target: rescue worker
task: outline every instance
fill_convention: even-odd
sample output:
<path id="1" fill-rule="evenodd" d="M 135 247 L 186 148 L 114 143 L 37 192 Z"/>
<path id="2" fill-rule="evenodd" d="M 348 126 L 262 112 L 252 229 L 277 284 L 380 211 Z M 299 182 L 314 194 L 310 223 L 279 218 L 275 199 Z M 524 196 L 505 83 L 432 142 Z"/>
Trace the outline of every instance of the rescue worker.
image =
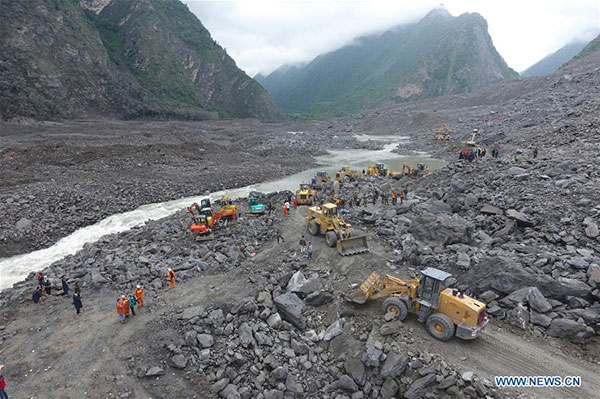
<path id="1" fill-rule="evenodd" d="M 309 242 L 307 252 L 306 258 L 309 260 L 311 260 L 313 252 L 313 249 L 312 242 Z"/>
<path id="2" fill-rule="evenodd" d="M 72 300 L 73 300 L 73 304 L 76 310 L 76 314 L 80 314 L 80 310 L 83 306 L 81 300 L 81 296 L 77 293 L 73 293 Z"/>
<path id="3" fill-rule="evenodd" d="M 399 195 L 400 196 L 400 200 L 402 206 L 403 202 L 405 195 L 403 191 L 401 191 Z"/>
<path id="4" fill-rule="evenodd" d="M 397 196 L 396 192 L 392 192 L 391 196 L 392 200 L 392 204 L 395 205 L 397 204 Z"/>
<path id="5" fill-rule="evenodd" d="M 133 294 L 130 294 L 127 299 L 132 315 L 135 316 L 135 306 L 137 302 Z"/>
<path id="6" fill-rule="evenodd" d="M 294 196 L 293 199 L 293 208 L 296 209 L 297 209 L 298 204 L 296 196 Z"/>
<path id="7" fill-rule="evenodd" d="M 140 286 L 142 285 L 137 285 L 137 287 L 135 291 L 134 292 L 135 297 L 138 304 L 138 307 L 143 307 L 144 305 L 144 299 L 143 294 L 144 296 L 144 289 Z"/>
<path id="8" fill-rule="evenodd" d="M 70 289 L 68 284 L 64 277 L 62 277 L 61 280 L 62 287 L 63 291 L 63 295 L 67 296 L 69 295 L 69 291 Z"/>
<path id="9" fill-rule="evenodd" d="M 121 302 L 123 303 L 123 307 L 124 311 L 126 317 L 128 317 L 130 312 L 130 306 L 127 297 L 124 295 L 122 295 L 121 298 Z"/>
<path id="10" fill-rule="evenodd" d="M 47 278 L 47 276 L 44 276 L 45 280 L 44 281 L 44 288 L 47 295 L 51 295 L 51 290 L 52 288 L 50 282 Z"/>
<path id="11" fill-rule="evenodd" d="M 79 294 L 80 296 L 81 294 L 81 290 L 78 283 L 76 281 L 74 288 L 74 292 Z"/>
<path id="12" fill-rule="evenodd" d="M 9 398 L 8 395 L 5 390 L 6 386 L 6 382 L 4 377 L 2 373 L 2 371 L 5 367 L 6 366 L 2 364 L 1 366 L 0 364 L 0 399 L 7 399 Z"/>
<path id="13" fill-rule="evenodd" d="M 42 290 L 40 287 L 36 287 L 32 295 L 32 299 L 35 304 L 37 304 L 39 303 L 42 296 Z"/>
<path id="14" fill-rule="evenodd" d="M 278 229 L 276 233 L 277 243 L 279 244 L 281 239 L 281 242 L 285 242 L 285 241 L 281 233 L 281 230 Z"/>
<path id="15" fill-rule="evenodd" d="M 517 152 L 514 157 L 514 161 L 517 162 L 519 162 L 520 158 L 520 156 Z"/>
<path id="16" fill-rule="evenodd" d="M 126 313 L 125 315 L 124 301 L 123 303 L 124 294 L 122 297 L 117 299 L 116 304 L 116 308 L 120 323 L 122 324 L 125 323 Z"/>
<path id="17" fill-rule="evenodd" d="M 168 288 L 175 288 L 176 285 L 175 280 L 175 272 L 171 269 L 173 268 L 168 268 L 167 274 L 168 284 Z"/>
<path id="18" fill-rule="evenodd" d="M 36 279 L 37 277 L 39 287 L 43 289 L 44 287 L 44 278 L 42 274 L 38 272 L 36 276 Z"/>
<path id="19" fill-rule="evenodd" d="M 306 250 L 306 241 L 304 235 L 301 235 L 300 242 L 299 240 L 300 252 L 302 254 L 304 254 Z"/>
<path id="20" fill-rule="evenodd" d="M 271 214 L 273 206 L 271 202 L 269 202 L 267 206 L 269 216 Z"/>

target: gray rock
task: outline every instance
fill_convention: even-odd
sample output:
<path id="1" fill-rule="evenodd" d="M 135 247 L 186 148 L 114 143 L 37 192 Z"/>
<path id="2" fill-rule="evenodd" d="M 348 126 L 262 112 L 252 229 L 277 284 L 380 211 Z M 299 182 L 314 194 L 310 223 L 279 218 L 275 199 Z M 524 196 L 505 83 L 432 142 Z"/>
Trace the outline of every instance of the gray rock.
<path id="1" fill-rule="evenodd" d="M 552 306 L 537 287 L 531 287 L 528 293 L 526 298 L 531 308 L 540 313 L 546 313 L 552 310 Z"/>
<path id="2" fill-rule="evenodd" d="M 359 390 L 358 386 L 357 385 L 351 377 L 347 375 L 342 375 L 338 380 L 333 383 L 333 385 L 336 389 L 340 389 L 349 392 L 355 392 Z"/>
<path id="3" fill-rule="evenodd" d="M 474 376 L 474 372 L 472 371 L 465 371 L 467 372 L 463 372 L 461 375 L 462 380 L 466 382 L 470 382 L 472 381 Z"/>
<path id="4" fill-rule="evenodd" d="M 304 393 L 304 390 L 302 384 L 295 380 L 295 378 L 291 375 L 289 373 L 286 379 L 286 388 L 287 392 L 289 392 L 295 395 L 300 395 Z"/>
<path id="5" fill-rule="evenodd" d="M 22 231 L 26 230 L 30 228 L 32 224 L 32 221 L 24 217 L 18 220 L 15 226 L 17 230 Z"/>
<path id="6" fill-rule="evenodd" d="M 398 321 L 393 321 L 391 322 L 383 323 L 380 328 L 380 334 L 383 336 L 391 335 L 395 334 L 400 333 L 400 332 L 402 328 L 402 322 Z"/>
<path id="7" fill-rule="evenodd" d="M 343 319 L 338 319 L 330 325 L 325 331 L 323 336 L 323 340 L 325 341 L 329 341 L 335 337 L 343 333 Z"/>
<path id="8" fill-rule="evenodd" d="M 208 348 L 213 346 L 214 342 L 213 336 L 209 334 L 200 334 L 197 336 L 197 340 L 199 344 L 202 348 Z"/>
<path id="9" fill-rule="evenodd" d="M 493 205 L 484 205 L 480 210 L 480 212 L 484 214 L 495 215 L 501 215 L 504 213 L 503 212 L 500 208 L 492 206 Z"/>
<path id="10" fill-rule="evenodd" d="M 493 291 L 489 290 L 487 291 L 486 291 L 480 295 L 479 296 L 480 299 L 487 304 L 495 300 L 500 296 Z"/>
<path id="11" fill-rule="evenodd" d="M 384 378 L 390 377 L 395 378 L 401 376 L 404 372 L 408 366 L 409 360 L 408 356 L 404 354 L 400 354 L 394 351 L 387 352 L 387 357 L 381 369 L 381 376 Z"/>
<path id="12" fill-rule="evenodd" d="M 361 386 L 365 384 L 366 380 L 366 371 L 363 363 L 358 357 L 354 356 L 348 356 L 344 364 L 344 368 L 347 374 L 351 376 L 356 383 Z"/>
<path id="13" fill-rule="evenodd" d="M 556 337 L 561 337 L 574 336 L 578 333 L 584 331 L 587 327 L 583 324 L 581 324 L 574 320 L 562 318 L 553 319 L 549 327 L 547 328 L 546 333 L 551 336 Z"/>
<path id="14" fill-rule="evenodd" d="M 390 377 L 389 377 L 387 378 L 386 378 L 381 388 L 380 394 L 383 399 L 389 399 L 395 397 L 398 390 L 398 385 L 394 379 Z"/>
<path id="15" fill-rule="evenodd" d="M 435 387 L 440 390 L 444 390 L 456 384 L 456 378 L 453 376 L 450 376 L 446 377 Z"/>
<path id="16" fill-rule="evenodd" d="M 180 319 L 189 320 L 195 317 L 199 317 L 204 311 L 204 307 L 202 306 L 193 306 L 195 307 L 190 307 L 184 310 L 178 317 Z"/>
<path id="17" fill-rule="evenodd" d="M 272 328 L 277 328 L 281 325 L 282 321 L 281 317 L 278 312 L 273 314 L 271 314 L 267 319 L 267 324 Z"/>
<path id="18" fill-rule="evenodd" d="M 293 293 L 287 293 L 277 296 L 274 300 L 274 302 L 279 312 L 280 312 L 284 319 L 288 321 L 298 328 L 302 330 L 305 328 L 305 322 L 302 315 L 303 303 L 297 295 Z"/>
<path id="19" fill-rule="evenodd" d="M 276 381 L 281 381 L 286 379 L 288 375 L 288 367 L 289 366 L 285 365 L 284 366 L 280 366 L 275 368 L 270 374 L 270 379 L 272 379 Z"/>
<path id="20" fill-rule="evenodd" d="M 525 214 L 514 209 L 511 209 L 507 210 L 506 215 L 510 218 L 515 220 L 519 226 L 528 227 L 532 227 L 534 224 L 533 220 L 529 219 L 531 218 Z"/>
<path id="21" fill-rule="evenodd" d="M 420 399 L 423 395 L 429 386 L 433 384 L 436 380 L 436 373 L 431 373 L 417 380 L 410 385 L 409 389 L 405 392 L 404 397 L 406 399 Z"/>
<path id="22" fill-rule="evenodd" d="M 461 268 L 464 269 L 468 269 L 471 265 L 471 260 L 468 254 L 459 251 L 456 265 Z"/>
<path id="23" fill-rule="evenodd" d="M 216 382 L 211 386 L 210 390 L 213 394 L 217 394 L 223 390 L 229 383 L 229 378 L 222 378 Z"/>
<path id="24" fill-rule="evenodd" d="M 188 358 L 181 354 L 178 354 L 171 357 L 170 360 L 174 367 L 181 369 L 185 368 L 187 366 Z"/>
<path id="25" fill-rule="evenodd" d="M 228 384 L 219 394 L 220 397 L 228 399 L 235 399 L 240 398 L 240 396 L 238 392 L 238 387 L 234 384 Z"/>
<path id="26" fill-rule="evenodd" d="M 552 320 L 551 318 L 543 314 L 535 312 L 534 310 L 530 310 L 529 319 L 530 323 L 541 326 L 542 327 L 548 327 L 550 324 Z"/>
<path id="27" fill-rule="evenodd" d="M 586 276 L 587 276 L 589 285 L 593 287 L 600 287 L 600 266 L 594 263 L 592 264 L 591 264 L 587 271 Z"/>
<path id="28" fill-rule="evenodd" d="M 158 376 L 166 374 L 165 373 L 164 369 L 161 368 L 156 366 L 153 366 L 149 368 L 145 374 L 145 377 L 153 377 Z"/>
<path id="29" fill-rule="evenodd" d="M 304 275 L 299 269 L 297 272 L 293 274 L 289 281 L 288 280 L 287 288 L 286 288 L 288 292 L 297 292 L 302 286 L 308 282 L 308 281 Z"/>
<path id="30" fill-rule="evenodd" d="M 374 367 L 378 366 L 380 362 L 380 358 L 383 352 L 375 346 L 375 341 L 373 331 L 368 335 L 369 336 L 366 342 L 366 349 L 362 359 L 364 364 L 368 366 Z"/>
<path id="31" fill-rule="evenodd" d="M 274 390 L 267 390 L 263 392 L 264 398 L 265 399 L 283 399 L 283 395 L 284 396 L 282 391 L 273 389 Z"/>
<path id="32" fill-rule="evenodd" d="M 197 335 L 196 331 L 191 330 L 191 331 L 186 332 L 185 337 L 186 338 L 184 338 L 186 342 L 190 347 L 194 347 L 198 346 Z"/>
<path id="33" fill-rule="evenodd" d="M 588 237 L 593 238 L 597 238 L 600 234 L 600 232 L 597 224 L 596 223 L 592 223 L 585 227 L 585 233 Z"/>
<path id="34" fill-rule="evenodd" d="M 317 291 L 311 293 L 305 298 L 305 302 L 312 306 L 316 307 L 321 306 L 332 301 L 333 299 L 333 295 L 326 291 Z"/>
<path id="35" fill-rule="evenodd" d="M 240 326 L 238 330 L 239 338 L 240 338 L 240 342 L 244 348 L 247 348 L 253 346 L 254 339 L 253 338 L 253 331 L 251 327 L 250 327 L 248 323 L 244 322 Z"/>

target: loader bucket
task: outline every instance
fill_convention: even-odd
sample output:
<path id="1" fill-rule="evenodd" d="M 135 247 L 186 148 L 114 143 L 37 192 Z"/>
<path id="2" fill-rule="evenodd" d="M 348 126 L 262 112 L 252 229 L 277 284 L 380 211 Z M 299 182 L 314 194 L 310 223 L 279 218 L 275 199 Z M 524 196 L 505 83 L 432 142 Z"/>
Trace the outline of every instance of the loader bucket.
<path id="1" fill-rule="evenodd" d="M 342 256 L 346 256 L 351 255 L 362 253 L 368 251 L 367 238 L 366 234 L 363 236 L 356 236 L 351 238 L 345 239 L 338 239 L 336 246 L 337 250 Z"/>

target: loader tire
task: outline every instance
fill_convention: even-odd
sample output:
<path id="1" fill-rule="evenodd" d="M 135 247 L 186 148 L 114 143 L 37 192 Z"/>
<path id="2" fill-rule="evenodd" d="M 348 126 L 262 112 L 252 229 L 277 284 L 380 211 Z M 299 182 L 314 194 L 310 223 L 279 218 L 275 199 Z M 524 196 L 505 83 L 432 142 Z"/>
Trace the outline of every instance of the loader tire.
<path id="1" fill-rule="evenodd" d="M 328 231 L 325 236 L 326 242 L 329 247 L 335 247 L 337 242 L 338 238 L 335 232 L 333 231 Z"/>
<path id="2" fill-rule="evenodd" d="M 383 309 L 384 313 L 390 312 L 395 314 L 398 320 L 402 321 L 406 318 L 408 314 L 408 310 L 406 305 L 400 298 L 396 297 L 388 297 L 383 304 Z"/>
<path id="3" fill-rule="evenodd" d="M 308 232 L 312 235 L 316 236 L 319 232 L 320 228 L 319 229 L 319 224 L 314 220 L 312 221 L 310 221 L 308 225 Z"/>
<path id="4" fill-rule="evenodd" d="M 447 341 L 453 337 L 455 332 L 455 327 L 453 321 L 446 315 L 440 313 L 437 313 L 430 315 L 426 322 L 427 328 L 432 336 L 437 339 L 444 342 Z"/>

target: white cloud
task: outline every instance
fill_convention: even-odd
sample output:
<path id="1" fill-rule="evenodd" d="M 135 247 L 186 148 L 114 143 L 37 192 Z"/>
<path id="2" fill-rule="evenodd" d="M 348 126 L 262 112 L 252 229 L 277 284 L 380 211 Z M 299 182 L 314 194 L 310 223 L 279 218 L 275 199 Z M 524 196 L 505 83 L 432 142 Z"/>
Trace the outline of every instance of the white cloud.
<path id="1" fill-rule="evenodd" d="M 277 1 L 272 0 L 208 1 L 196 0 L 183 0 L 216 39 L 236 61 L 239 66 L 252 76 L 259 72 L 267 73 L 286 63 L 306 62 L 320 54 L 340 47 L 360 35 L 383 30 L 399 24 L 419 19 L 440 2 L 432 0 L 369 0 L 365 1 L 339 0 L 306 1 L 296 0 Z M 488 22 L 490 33 L 497 49 L 511 67 L 519 71 L 527 67 L 576 38 L 591 39 L 600 31 L 600 7 L 597 0 L 514 0 L 492 1 L 470 0 L 446 0 L 445 5 L 454 16 L 466 12 L 479 12 Z"/>

